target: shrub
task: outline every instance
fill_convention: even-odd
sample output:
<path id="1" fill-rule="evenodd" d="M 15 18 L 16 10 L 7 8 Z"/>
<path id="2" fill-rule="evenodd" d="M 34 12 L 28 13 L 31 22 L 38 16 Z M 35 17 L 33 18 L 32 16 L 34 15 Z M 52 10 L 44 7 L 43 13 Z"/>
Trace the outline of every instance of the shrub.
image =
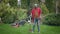
<path id="1" fill-rule="evenodd" d="M 23 19 L 26 18 L 26 11 L 22 11 L 22 10 L 15 7 L 8 6 L 4 3 L 1 3 L 0 6 L 0 18 L 2 18 L 2 22 L 5 23 L 13 23 L 17 18 L 19 20 L 23 18 Z"/>
<path id="2" fill-rule="evenodd" d="M 19 20 L 26 18 L 27 15 L 26 15 L 26 11 L 23 10 L 19 8 L 17 8 L 17 0 L 2 0 L 0 4 L 0 18 L 2 18 L 2 21 L 3 23 L 13 23 L 17 18 Z M 26 3 L 27 6 L 27 3 L 26 3 L 27 1 L 24 1 L 24 0 L 22 1 L 22 5 L 23 5 L 22 7 L 26 5 L 23 5 L 24 4 Z M 10 5 L 8 5 L 8 2 Z M 26 6 L 25 8 L 27 8 Z"/>
<path id="3" fill-rule="evenodd" d="M 0 13 L 0 17 L 2 18 L 2 22 L 5 23 L 10 23 L 14 22 L 14 21 L 16 18 L 16 12 L 17 10 L 13 8 L 11 8 L 5 5 L 5 6 L 2 7 L 2 9 L 0 9 L 1 10 Z"/>
<path id="4" fill-rule="evenodd" d="M 9 0 L 9 3 L 12 7 L 16 7 L 17 5 L 17 0 Z"/>
<path id="5" fill-rule="evenodd" d="M 2 12 L 1 11 L 2 15 L 0 17 L 2 17 L 3 24 L 4 23 L 13 23 L 16 19 L 20 20 L 26 18 L 26 13 L 24 11 L 20 10 L 19 10 L 16 8 L 10 7 L 12 8 L 8 7 L 6 8 L 4 8 Z"/>
<path id="6" fill-rule="evenodd" d="M 49 11 L 44 3 L 42 3 L 41 6 L 42 12 L 44 15 L 49 14 Z"/>
<path id="7" fill-rule="evenodd" d="M 53 14 L 46 16 L 44 19 L 43 24 L 54 25 L 60 25 L 60 14 Z"/>

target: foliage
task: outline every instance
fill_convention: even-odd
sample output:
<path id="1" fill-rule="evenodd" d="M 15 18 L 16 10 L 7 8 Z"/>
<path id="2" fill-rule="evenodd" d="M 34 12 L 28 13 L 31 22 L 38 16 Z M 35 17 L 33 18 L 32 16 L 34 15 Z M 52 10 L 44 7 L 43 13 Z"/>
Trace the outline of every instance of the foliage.
<path id="1" fill-rule="evenodd" d="M 2 0 L 2 2 L 7 3 L 10 1 L 8 0 Z"/>
<path id="2" fill-rule="evenodd" d="M 27 11 L 23 11 L 19 9 L 21 8 L 18 8 L 14 7 L 16 8 L 9 6 L 6 5 L 8 4 L 2 3 L 0 5 L 0 17 L 2 18 L 2 22 L 5 23 L 13 23 L 17 18 L 19 20 L 23 18 L 26 18 L 26 13 L 25 12 Z"/>
<path id="3" fill-rule="evenodd" d="M 17 16 L 18 20 L 25 19 L 27 16 L 27 10 L 23 9 L 21 9 L 17 11 Z"/>
<path id="4" fill-rule="evenodd" d="M 21 8 L 26 9 L 27 7 L 27 2 L 29 1 L 25 0 L 22 0 L 21 3 Z"/>
<path id="5" fill-rule="evenodd" d="M 14 7 L 17 6 L 17 0 L 9 0 L 10 5 Z"/>
<path id="6" fill-rule="evenodd" d="M 10 7 L 11 6 L 7 6 L 5 3 L 1 3 L 3 4 L 0 4 L 0 8 L 1 6 L 0 11 L 0 17 L 1 17 L 3 22 L 5 23 L 14 22 L 12 21 L 16 18 L 14 18 L 16 14 L 15 15 L 16 11 L 15 9 Z"/>
<path id="7" fill-rule="evenodd" d="M 53 14 L 49 15 L 45 17 L 43 22 L 44 24 L 53 25 L 60 25 L 60 14 Z"/>
<path id="8" fill-rule="evenodd" d="M 44 3 L 41 4 L 42 13 L 45 15 L 49 13 L 49 11 Z"/>
<path id="9" fill-rule="evenodd" d="M 60 14 L 60 0 L 56 0 L 58 1 L 58 10 Z"/>
<path id="10" fill-rule="evenodd" d="M 45 0 L 46 2 L 46 6 L 48 9 L 50 13 L 55 11 L 56 4 L 55 0 Z"/>

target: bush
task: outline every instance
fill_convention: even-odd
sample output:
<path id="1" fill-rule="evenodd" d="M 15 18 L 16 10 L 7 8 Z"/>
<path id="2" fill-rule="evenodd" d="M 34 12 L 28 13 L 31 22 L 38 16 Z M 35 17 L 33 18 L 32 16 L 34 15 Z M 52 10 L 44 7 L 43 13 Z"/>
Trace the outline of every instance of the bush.
<path id="1" fill-rule="evenodd" d="M 14 21 L 16 18 L 16 12 L 17 10 L 15 8 L 9 7 L 4 4 L 4 7 L 2 4 L 0 7 L 1 7 L 0 11 L 1 9 L 0 14 L 1 19 L 2 17 L 2 22 L 5 23 L 10 23 L 14 22 Z"/>
<path id="2" fill-rule="evenodd" d="M 17 0 L 9 0 L 9 3 L 12 7 L 16 7 L 17 5 Z"/>
<path id="3" fill-rule="evenodd" d="M 44 19 L 43 24 L 54 25 L 60 25 L 60 14 L 53 14 L 46 16 Z"/>
<path id="4" fill-rule="evenodd" d="M 17 8 L 17 0 L 2 0 L 2 2 L 0 4 L 0 18 L 2 18 L 2 22 L 5 23 L 13 23 L 16 19 L 20 20 L 26 18 L 26 11 L 23 10 L 19 8 Z M 11 6 L 8 6 L 8 2 L 10 5 Z"/>
<path id="5" fill-rule="evenodd" d="M 5 23 L 9 23 L 7 24 L 11 23 L 15 23 L 13 22 L 17 19 L 20 20 L 26 18 L 26 13 L 24 11 L 20 10 L 17 9 L 19 8 L 16 8 L 5 6 L 6 7 L 2 7 L 2 9 L 0 9 L 4 11 L 1 11 L 0 12 L 1 13 L 3 14 L 0 14 L 1 19 L 2 17 L 2 22 Z"/>
<path id="6" fill-rule="evenodd" d="M 16 8 L 11 7 L 11 9 L 9 6 L 8 8 L 4 8 L 3 11 L 0 11 L 0 17 L 2 18 L 2 22 L 5 23 L 15 23 L 13 22 L 17 19 L 20 20 L 26 18 L 26 11 L 22 11 L 21 9 L 19 10 Z"/>
<path id="7" fill-rule="evenodd" d="M 42 3 L 41 6 L 42 11 L 43 15 L 49 14 L 49 11 L 44 3 Z"/>
<path id="8" fill-rule="evenodd" d="M 23 19 L 26 18 L 26 11 L 22 11 L 22 10 L 15 7 L 8 6 L 4 3 L 1 3 L 0 6 L 0 18 L 2 18 L 2 22 L 5 23 L 13 23 L 17 18 L 19 20 L 23 18 Z"/>

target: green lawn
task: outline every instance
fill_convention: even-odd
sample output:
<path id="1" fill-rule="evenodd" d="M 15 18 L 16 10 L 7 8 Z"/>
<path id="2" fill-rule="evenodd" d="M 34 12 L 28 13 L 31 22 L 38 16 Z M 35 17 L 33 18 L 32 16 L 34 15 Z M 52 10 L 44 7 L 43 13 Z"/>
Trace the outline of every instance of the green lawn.
<path id="1" fill-rule="evenodd" d="M 0 34 L 38 34 L 37 29 L 37 27 L 34 33 L 31 33 L 29 30 L 30 27 L 28 27 L 30 26 L 26 24 L 25 26 L 21 26 L 17 28 L 15 28 L 8 24 L 0 24 Z M 52 26 L 44 25 L 40 25 L 40 34 L 60 34 L 60 26 Z"/>

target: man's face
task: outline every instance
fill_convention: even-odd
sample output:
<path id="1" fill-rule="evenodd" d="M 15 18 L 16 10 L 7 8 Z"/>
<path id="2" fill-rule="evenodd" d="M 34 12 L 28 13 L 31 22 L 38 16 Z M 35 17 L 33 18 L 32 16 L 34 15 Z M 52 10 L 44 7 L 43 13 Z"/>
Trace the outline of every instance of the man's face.
<path id="1" fill-rule="evenodd" d="M 38 5 L 36 4 L 34 4 L 34 6 L 36 9 Z"/>
<path id="2" fill-rule="evenodd" d="M 35 5 L 35 10 L 37 8 Z"/>

